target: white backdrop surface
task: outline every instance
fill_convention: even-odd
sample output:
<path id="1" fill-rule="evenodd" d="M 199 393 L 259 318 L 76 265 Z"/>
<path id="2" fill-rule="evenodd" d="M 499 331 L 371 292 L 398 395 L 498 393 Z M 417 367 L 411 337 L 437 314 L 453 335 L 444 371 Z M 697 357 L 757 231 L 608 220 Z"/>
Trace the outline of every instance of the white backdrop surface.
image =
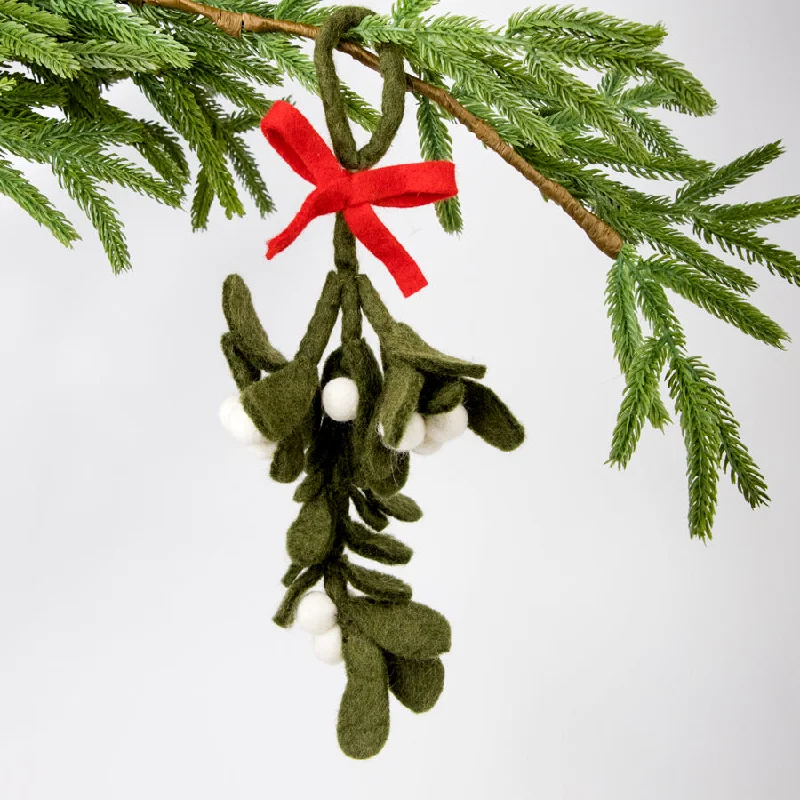
<path id="1" fill-rule="evenodd" d="M 744 438 L 768 478 L 773 505 L 753 513 L 724 478 L 714 540 L 707 547 L 688 538 L 684 449 L 677 424 L 663 435 L 648 429 L 626 473 L 604 466 L 623 383 L 614 359 L 602 297 L 608 262 L 561 211 L 462 129 L 453 134 L 467 231 L 458 239 L 443 235 L 428 208 L 385 212 L 384 219 L 424 267 L 430 288 L 404 302 L 383 267 L 365 255 L 362 263 L 395 312 L 439 348 L 489 364 L 487 379 L 527 425 L 528 443 L 512 455 L 499 454 L 471 436 L 414 465 L 408 491 L 426 510 L 424 521 L 397 531 L 416 551 L 404 574 L 419 599 L 445 612 L 454 628 L 445 692 L 434 712 L 417 718 L 395 704 L 388 747 L 369 763 L 350 762 L 337 750 L 334 724 L 345 675 L 314 660 L 307 636 L 271 625 L 285 563 L 284 533 L 297 507 L 219 427 L 216 407 L 233 386 L 218 348 L 221 281 L 231 271 L 244 275 L 274 342 L 290 352 L 301 334 L 331 260 L 331 218 L 318 220 L 279 259 L 264 261 L 264 240 L 283 228 L 309 189 L 255 133 L 251 138 L 280 209 L 266 221 L 214 219 L 209 233 L 192 235 L 186 217 L 125 193 L 113 194 L 125 217 L 135 265 L 131 274 L 113 278 L 90 228 L 83 223 L 84 242 L 67 252 L 5 199 L 0 198 L 4 266 L 0 272 L 0 687 L 0 796 L 5 800 L 179 800 L 481 798 L 564 800 L 791 800 L 800 796 L 800 695 L 798 490 L 800 350 L 773 351 L 680 301 L 692 351 L 712 365 L 742 424 Z M 781 137 L 789 154 L 734 194 L 737 199 L 761 199 L 800 191 L 796 42 L 800 11 L 790 2 L 608 0 L 597 7 L 620 16 L 668 25 L 667 53 L 687 63 L 721 104 L 712 119 L 669 118 L 693 153 L 720 162 Z M 756 301 L 799 339 L 800 294 L 760 269 Z M 522 4 L 447 1 L 438 8 L 479 15 L 499 25 Z M 418 160 L 411 100 L 407 120 L 386 164 Z M 379 80 L 341 57 L 346 79 L 377 100 Z M 800 251 L 800 225 L 791 221 L 773 230 L 781 245 Z M 320 104 L 298 90 L 300 109 L 322 127 Z M 61 199 L 53 177 L 34 168 L 37 185 Z M 129 108 L 145 108 L 132 91 L 120 89 Z"/>

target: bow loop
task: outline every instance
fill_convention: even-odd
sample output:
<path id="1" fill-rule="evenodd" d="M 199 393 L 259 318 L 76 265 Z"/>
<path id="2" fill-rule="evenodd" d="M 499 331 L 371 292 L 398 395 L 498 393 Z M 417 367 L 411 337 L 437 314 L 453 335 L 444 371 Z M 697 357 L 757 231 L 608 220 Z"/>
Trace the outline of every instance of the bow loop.
<path id="1" fill-rule="evenodd" d="M 452 197 L 457 194 L 453 164 L 449 162 L 433 162 L 385 167 L 352 173 L 342 167 L 330 149 L 304 116 L 287 102 L 276 101 L 261 122 L 261 129 L 269 142 L 293 170 L 316 187 L 306 199 L 295 217 L 283 232 L 269 241 L 267 259 L 272 258 L 291 244 L 312 220 L 324 214 L 342 212 L 351 231 L 371 253 L 385 264 L 406 298 L 428 284 L 416 263 L 376 215 L 371 206 L 403 208 L 425 205 Z"/>

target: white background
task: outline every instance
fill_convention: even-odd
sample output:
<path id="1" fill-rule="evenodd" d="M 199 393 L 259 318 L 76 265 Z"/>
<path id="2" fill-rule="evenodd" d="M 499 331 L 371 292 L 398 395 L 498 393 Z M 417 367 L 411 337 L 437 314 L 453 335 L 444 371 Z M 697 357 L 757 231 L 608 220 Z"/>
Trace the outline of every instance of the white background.
<path id="1" fill-rule="evenodd" d="M 126 193 L 115 193 L 134 253 L 134 272 L 113 278 L 88 224 L 80 224 L 86 240 L 67 252 L 6 199 L 0 200 L 4 263 L 0 276 L 0 443 L 0 797 L 9 800 L 249 800 L 253 798 L 578 798 L 582 800 L 789 800 L 800 796 L 797 453 L 800 446 L 800 350 L 774 351 L 676 299 L 694 352 L 714 368 L 770 485 L 772 507 L 753 513 L 724 478 L 714 540 L 708 547 L 688 537 L 684 450 L 677 424 L 663 435 L 648 429 L 627 473 L 604 466 L 623 383 L 614 359 L 602 298 L 608 262 L 558 208 L 461 128 L 454 143 L 467 230 L 459 239 L 442 234 L 430 208 L 381 212 L 429 276 L 430 288 L 404 302 L 382 266 L 366 256 L 362 263 L 395 312 L 439 348 L 489 364 L 487 380 L 525 421 L 529 440 L 513 455 L 497 453 L 470 434 L 431 459 L 416 459 L 408 489 L 426 510 L 424 521 L 397 531 L 416 551 L 404 574 L 419 599 L 445 612 L 454 628 L 445 692 L 433 713 L 419 717 L 394 704 L 390 743 L 370 762 L 351 762 L 338 751 L 334 724 L 345 675 L 314 660 L 307 635 L 272 625 L 285 564 L 284 533 L 298 507 L 219 427 L 216 408 L 233 387 L 218 347 L 220 282 L 232 270 L 245 276 L 270 335 L 283 351 L 293 352 L 331 260 L 331 218 L 316 221 L 279 259 L 264 261 L 264 241 L 284 227 L 309 189 L 255 133 L 250 138 L 280 209 L 266 221 L 214 219 L 209 233 L 191 235 L 187 217 Z M 721 104 L 713 119 L 669 118 L 693 153 L 720 163 L 782 136 L 789 154 L 730 197 L 757 200 L 800 191 L 796 48 L 800 12 L 788 1 L 605 0 L 602 9 L 623 17 L 668 24 L 667 53 L 688 64 Z M 758 267 L 752 270 L 763 283 L 754 300 L 799 339 L 800 293 Z M 451 2 L 439 6 L 503 23 L 518 2 Z M 418 160 L 411 99 L 406 125 L 386 164 Z M 342 56 L 342 74 L 376 101 L 380 82 Z M 772 230 L 780 245 L 800 250 L 800 227 L 793 221 Z M 38 184 L 79 220 L 45 169 L 30 169 Z M 323 118 L 317 101 L 298 91 L 299 107 L 320 127 Z M 126 106 L 145 111 L 134 92 L 121 91 Z"/>

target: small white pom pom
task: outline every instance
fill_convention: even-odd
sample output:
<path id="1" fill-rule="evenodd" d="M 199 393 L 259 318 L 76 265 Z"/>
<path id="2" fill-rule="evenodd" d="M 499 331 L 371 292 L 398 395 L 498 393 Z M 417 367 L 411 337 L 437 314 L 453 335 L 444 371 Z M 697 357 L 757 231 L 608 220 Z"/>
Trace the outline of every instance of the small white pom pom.
<path id="1" fill-rule="evenodd" d="M 269 441 L 265 439 L 263 442 L 248 446 L 248 450 L 259 459 L 267 461 L 272 459 L 277 448 L 277 443 Z"/>
<path id="2" fill-rule="evenodd" d="M 339 422 L 349 422 L 356 418 L 359 396 L 357 385 L 352 379 L 345 377 L 338 377 L 328 382 L 323 389 L 322 396 L 323 407 L 326 414 L 332 419 Z"/>
<path id="3" fill-rule="evenodd" d="M 443 447 L 442 443 L 434 440 L 426 436 L 421 444 L 412 451 L 416 454 L 427 456 L 436 453 Z"/>
<path id="4" fill-rule="evenodd" d="M 325 633 L 315 636 L 313 640 L 313 649 L 316 657 L 326 664 L 333 665 L 340 663 L 342 660 L 342 636 L 340 626 L 334 625 L 330 630 Z"/>
<path id="5" fill-rule="evenodd" d="M 397 451 L 410 451 L 421 445 L 425 437 L 426 433 L 425 421 L 422 415 L 417 412 L 413 412 L 405 429 L 403 435 L 397 445 L 393 447 L 387 444 L 387 446 Z"/>
<path id="6" fill-rule="evenodd" d="M 295 620 L 297 627 L 311 634 L 318 635 L 328 632 L 335 625 L 336 615 L 336 607 L 328 595 L 319 591 L 313 591 L 306 594 L 298 603 Z"/>
<path id="7" fill-rule="evenodd" d="M 228 421 L 231 413 L 236 407 L 241 405 L 240 399 L 238 395 L 232 395 L 224 399 L 219 410 L 219 418 L 224 428 L 228 431 Z"/>
<path id="8" fill-rule="evenodd" d="M 431 415 L 426 418 L 426 436 L 432 440 L 444 443 L 452 440 L 460 436 L 468 429 L 468 416 L 466 408 L 461 404 L 448 412 Z"/>
<path id="9" fill-rule="evenodd" d="M 253 445 L 260 444 L 266 441 L 264 437 L 256 427 L 244 409 L 238 397 L 233 397 L 224 401 L 220 410 L 220 418 L 227 431 L 240 443 L 246 445 Z"/>

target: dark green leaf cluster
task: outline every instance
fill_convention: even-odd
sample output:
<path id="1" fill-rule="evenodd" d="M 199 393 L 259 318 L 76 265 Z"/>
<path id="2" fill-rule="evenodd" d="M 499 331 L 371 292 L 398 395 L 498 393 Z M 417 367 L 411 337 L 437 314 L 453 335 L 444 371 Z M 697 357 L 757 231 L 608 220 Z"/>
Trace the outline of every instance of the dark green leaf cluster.
<path id="1" fill-rule="evenodd" d="M 223 307 L 229 330 L 222 336 L 222 346 L 245 410 L 266 440 L 278 443 L 269 474 L 277 481 L 290 484 L 304 475 L 293 496 L 302 507 L 287 533 L 286 546 L 291 563 L 283 579 L 287 591 L 274 620 L 279 626 L 291 625 L 300 598 L 321 580 L 337 609 L 337 623 L 342 632 L 348 681 L 339 712 L 338 737 L 343 751 L 354 758 L 370 758 L 383 747 L 389 732 L 389 692 L 417 714 L 433 707 L 443 689 L 444 667 L 439 657 L 450 648 L 450 626 L 441 614 L 412 600 L 412 588 L 396 576 L 355 563 L 353 556 L 392 566 L 408 564 L 413 551 L 386 530 L 391 520 L 417 522 L 423 514 L 415 502 L 401 492 L 409 476 L 410 452 L 398 448 L 413 414 L 440 415 L 464 405 L 473 432 L 503 451 L 518 448 L 524 437 L 523 428 L 493 391 L 473 379 L 482 377 L 486 368 L 442 353 L 429 345 L 409 327 L 393 320 L 368 278 L 346 268 L 329 274 L 307 331 L 290 362 L 271 344 L 254 310 L 249 291 L 239 276 L 229 275 L 223 290 Z M 338 422 L 323 413 L 322 387 L 342 376 L 353 381 L 358 391 L 357 411 L 352 422 Z M 381 341 L 380 362 L 362 335 L 362 313 L 366 316 Z M 340 313 L 342 317 L 342 342 L 325 359 L 321 379 L 317 371 Z M 347 263 L 345 249 L 354 254 L 355 242 L 337 226 L 337 263 Z"/>

